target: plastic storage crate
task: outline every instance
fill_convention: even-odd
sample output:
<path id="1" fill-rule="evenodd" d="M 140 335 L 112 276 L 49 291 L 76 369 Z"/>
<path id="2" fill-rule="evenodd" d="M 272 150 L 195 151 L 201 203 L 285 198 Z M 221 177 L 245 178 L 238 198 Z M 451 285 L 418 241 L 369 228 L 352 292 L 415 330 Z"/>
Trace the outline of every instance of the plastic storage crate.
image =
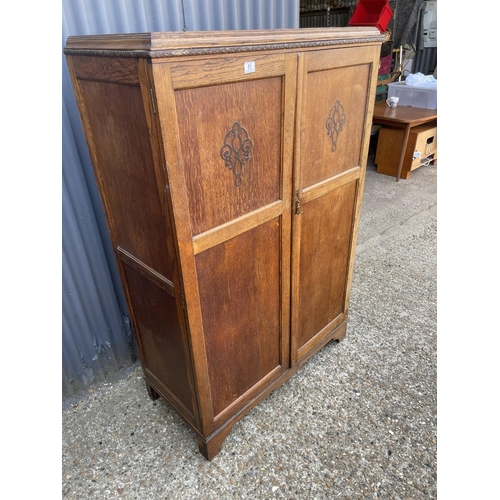
<path id="1" fill-rule="evenodd" d="M 408 106 L 431 109 L 437 109 L 437 87 L 425 87 L 407 86 L 405 82 L 395 82 L 389 84 L 388 96 L 389 98 L 394 96 L 399 98 L 398 106 Z"/>
<path id="2" fill-rule="evenodd" d="M 376 26 L 381 33 L 385 32 L 388 24 L 393 15 L 392 11 L 388 4 L 389 0 L 359 0 L 351 18 L 348 23 L 349 25 L 356 26 Z"/>

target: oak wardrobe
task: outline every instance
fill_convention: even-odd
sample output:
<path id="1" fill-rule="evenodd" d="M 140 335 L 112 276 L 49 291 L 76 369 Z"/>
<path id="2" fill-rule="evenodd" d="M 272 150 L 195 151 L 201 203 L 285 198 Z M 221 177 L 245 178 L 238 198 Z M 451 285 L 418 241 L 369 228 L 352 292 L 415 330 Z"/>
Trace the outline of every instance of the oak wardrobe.
<path id="1" fill-rule="evenodd" d="M 382 37 L 376 27 L 153 33 L 69 37 L 64 50 L 138 345 L 149 397 L 163 397 L 195 430 L 200 450 L 209 461 L 216 455 L 234 423 L 274 389 L 281 385 L 310 357 L 332 339 L 341 340 L 346 332 L 350 289 Z"/>

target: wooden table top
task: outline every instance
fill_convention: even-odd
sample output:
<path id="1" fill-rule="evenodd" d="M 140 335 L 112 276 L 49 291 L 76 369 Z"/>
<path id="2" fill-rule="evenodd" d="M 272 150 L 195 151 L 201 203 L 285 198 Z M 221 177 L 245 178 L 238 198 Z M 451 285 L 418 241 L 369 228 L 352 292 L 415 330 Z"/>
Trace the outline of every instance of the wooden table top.
<path id="1" fill-rule="evenodd" d="M 422 123 L 436 119 L 437 119 L 437 109 L 420 108 L 408 106 L 398 106 L 395 108 L 390 108 L 385 101 L 377 101 L 374 106 L 373 121 L 385 121 L 406 124 L 413 124 Z"/>

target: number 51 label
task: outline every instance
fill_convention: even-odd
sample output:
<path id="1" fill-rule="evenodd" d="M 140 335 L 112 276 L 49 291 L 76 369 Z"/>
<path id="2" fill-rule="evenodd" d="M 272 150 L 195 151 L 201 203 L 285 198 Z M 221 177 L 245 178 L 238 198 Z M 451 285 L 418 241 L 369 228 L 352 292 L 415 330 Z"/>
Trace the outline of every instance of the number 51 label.
<path id="1" fill-rule="evenodd" d="M 251 61 L 249 62 L 245 62 L 244 65 L 244 70 L 245 74 L 255 72 L 255 61 Z"/>

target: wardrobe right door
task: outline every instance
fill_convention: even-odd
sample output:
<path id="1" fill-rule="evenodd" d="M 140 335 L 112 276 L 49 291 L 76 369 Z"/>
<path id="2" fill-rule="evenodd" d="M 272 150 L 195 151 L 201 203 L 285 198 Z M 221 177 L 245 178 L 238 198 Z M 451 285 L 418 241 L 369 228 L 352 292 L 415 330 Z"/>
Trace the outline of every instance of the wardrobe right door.
<path id="1" fill-rule="evenodd" d="M 343 337 L 345 332 L 357 230 L 370 133 L 379 56 L 378 47 L 366 46 L 329 49 L 298 54 L 298 126 L 296 130 L 294 176 L 294 210 L 292 234 L 292 327 L 291 360 L 293 364 L 330 339 Z"/>

